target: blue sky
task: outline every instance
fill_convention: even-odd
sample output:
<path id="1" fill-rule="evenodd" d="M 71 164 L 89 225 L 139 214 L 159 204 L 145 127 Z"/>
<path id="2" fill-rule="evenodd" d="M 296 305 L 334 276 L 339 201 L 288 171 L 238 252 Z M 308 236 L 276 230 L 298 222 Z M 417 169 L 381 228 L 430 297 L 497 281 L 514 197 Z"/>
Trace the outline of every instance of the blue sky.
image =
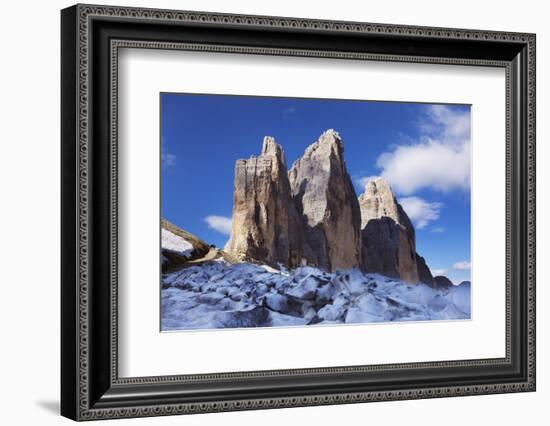
<path id="1" fill-rule="evenodd" d="M 260 154 L 263 136 L 273 136 L 284 149 L 289 167 L 327 129 L 332 128 L 338 131 L 343 140 L 347 167 L 359 196 L 368 177 L 381 176 L 386 178 L 416 227 L 417 250 L 427 261 L 434 274 L 444 274 L 457 283 L 470 277 L 470 107 L 462 105 L 434 105 L 430 104 L 289 98 L 176 94 L 162 93 L 161 98 L 162 216 L 210 243 L 222 247 L 227 240 L 232 209 L 234 166 L 236 160 Z"/>

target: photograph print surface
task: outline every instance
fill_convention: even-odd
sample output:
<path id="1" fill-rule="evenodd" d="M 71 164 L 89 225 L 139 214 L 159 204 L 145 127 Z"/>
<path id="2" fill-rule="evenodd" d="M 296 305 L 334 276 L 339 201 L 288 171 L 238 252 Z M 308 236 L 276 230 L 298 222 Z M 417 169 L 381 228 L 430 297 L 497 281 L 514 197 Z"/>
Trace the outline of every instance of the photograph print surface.
<path id="1" fill-rule="evenodd" d="M 160 93 L 161 123 L 160 135 L 161 177 L 160 269 L 161 331 L 261 327 L 312 326 L 410 321 L 468 320 L 471 315 L 470 206 L 471 164 L 471 107 L 466 105 L 223 95 Z"/>

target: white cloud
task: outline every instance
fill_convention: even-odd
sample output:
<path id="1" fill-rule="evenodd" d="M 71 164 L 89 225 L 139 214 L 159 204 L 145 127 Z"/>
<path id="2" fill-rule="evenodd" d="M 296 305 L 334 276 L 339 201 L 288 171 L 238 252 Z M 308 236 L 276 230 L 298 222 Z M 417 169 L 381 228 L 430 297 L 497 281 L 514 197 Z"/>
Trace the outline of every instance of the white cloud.
<path id="1" fill-rule="evenodd" d="M 470 270 L 471 268 L 471 263 L 468 261 L 461 261 L 459 262 L 458 262 L 453 265 L 453 269 L 460 270 Z"/>
<path id="2" fill-rule="evenodd" d="M 431 269 L 431 272 L 434 277 L 437 276 L 445 275 L 447 273 L 447 269 Z"/>
<path id="3" fill-rule="evenodd" d="M 411 220 L 414 222 L 417 229 L 425 228 L 428 224 L 430 222 L 438 219 L 440 214 L 440 210 L 443 206 L 443 204 L 439 202 L 429 202 L 417 196 L 412 196 L 399 199 L 399 202 Z"/>
<path id="4" fill-rule="evenodd" d="M 469 190 L 470 184 L 470 111 L 458 110 L 451 107 L 440 105 L 432 105 L 427 108 L 418 125 L 420 132 L 420 137 L 413 143 L 396 146 L 392 151 L 383 153 L 377 160 L 377 164 L 382 170 L 381 176 L 387 179 L 394 189 L 399 193 L 407 195 L 423 188 L 429 188 L 445 192 L 458 189 L 463 190 Z"/>
<path id="5" fill-rule="evenodd" d="M 168 167 L 170 166 L 174 166 L 177 164 L 177 160 L 176 156 L 172 154 L 167 152 L 163 145 L 161 151 L 161 156 L 162 164 Z"/>
<path id="6" fill-rule="evenodd" d="M 221 233 L 226 235 L 230 235 L 231 233 L 232 222 L 232 218 L 228 217 L 214 215 L 210 215 L 203 219 L 208 223 L 208 227 Z"/>
<path id="7" fill-rule="evenodd" d="M 434 227 L 436 228 L 432 228 L 431 231 L 433 233 L 442 233 L 446 230 L 445 229 L 444 227 Z"/>

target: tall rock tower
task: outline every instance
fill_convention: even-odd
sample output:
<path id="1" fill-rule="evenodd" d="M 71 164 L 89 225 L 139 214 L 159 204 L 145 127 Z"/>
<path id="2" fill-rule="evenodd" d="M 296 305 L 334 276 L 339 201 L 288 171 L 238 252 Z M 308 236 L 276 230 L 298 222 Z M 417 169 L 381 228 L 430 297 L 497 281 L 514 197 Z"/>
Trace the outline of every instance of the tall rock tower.
<path id="1" fill-rule="evenodd" d="M 417 283 L 419 279 L 415 239 L 415 230 L 409 218 L 401 206 L 397 201 L 388 182 L 382 178 L 376 178 L 369 181 L 366 186 L 363 194 L 359 196 L 359 202 L 361 213 L 362 261 L 362 267 L 365 272 L 379 273 L 390 277 L 394 277 L 410 283 Z"/>
<path id="2" fill-rule="evenodd" d="M 356 267 L 361 264 L 361 243 L 360 232 L 361 218 L 358 200 L 344 161 L 342 140 L 336 131 L 329 129 L 322 134 L 318 140 L 307 148 L 303 156 L 294 163 L 289 173 L 292 200 L 298 216 L 301 229 L 298 252 L 303 263 L 310 264 L 331 271 Z"/>
<path id="3" fill-rule="evenodd" d="M 235 167 L 234 192 L 234 198 L 231 236 L 225 247 L 226 251 L 242 260 L 249 259 L 263 262 L 276 266 L 279 262 L 287 266 L 290 262 L 289 221 L 290 188 L 284 154 L 281 147 L 276 143 L 273 137 L 265 136 L 261 153 L 258 157 L 237 160 Z"/>

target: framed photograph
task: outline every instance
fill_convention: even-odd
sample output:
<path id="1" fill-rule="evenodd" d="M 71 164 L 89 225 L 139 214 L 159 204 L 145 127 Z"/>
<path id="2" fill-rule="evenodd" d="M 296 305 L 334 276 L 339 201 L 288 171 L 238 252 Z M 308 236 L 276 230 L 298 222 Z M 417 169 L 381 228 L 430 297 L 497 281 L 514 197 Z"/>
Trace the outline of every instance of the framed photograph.
<path id="1" fill-rule="evenodd" d="M 62 85 L 62 368 L 61 413 L 74 420 L 86 420 L 516 392 L 535 391 L 535 34 L 502 32 L 84 5 L 77 5 L 61 11 Z"/>

